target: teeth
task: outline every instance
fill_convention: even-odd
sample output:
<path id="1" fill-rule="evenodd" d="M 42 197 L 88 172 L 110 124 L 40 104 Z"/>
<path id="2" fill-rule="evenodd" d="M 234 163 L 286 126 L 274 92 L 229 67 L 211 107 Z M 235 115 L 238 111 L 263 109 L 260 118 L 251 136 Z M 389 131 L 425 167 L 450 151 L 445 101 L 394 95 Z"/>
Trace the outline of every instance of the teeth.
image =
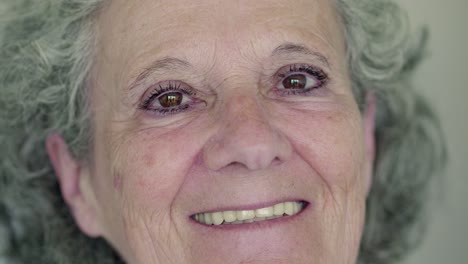
<path id="1" fill-rule="evenodd" d="M 284 213 L 284 203 L 280 203 L 275 205 L 274 204 L 273 210 L 274 208 L 274 215 L 277 216 L 282 216 Z"/>
<path id="2" fill-rule="evenodd" d="M 286 202 L 282 203 L 278 203 L 273 206 L 254 210 L 228 211 L 208 213 L 200 213 L 193 216 L 194 220 L 203 224 L 210 225 L 233 224 L 254 223 L 252 222 L 264 221 L 274 219 L 285 216 L 291 216 L 296 214 L 302 210 L 304 205 L 302 202 Z"/>
<path id="3" fill-rule="evenodd" d="M 224 220 L 223 215 L 223 213 L 221 212 L 216 212 L 212 214 L 213 223 L 214 225 L 218 225 L 222 224 Z"/>
<path id="4" fill-rule="evenodd" d="M 255 218 L 255 212 L 252 210 L 245 210 L 243 211 L 236 211 L 236 214 L 237 220 L 243 221 L 241 220 L 247 220 Z"/>
<path id="5" fill-rule="evenodd" d="M 233 222 L 237 220 L 236 215 L 237 214 L 233 211 L 227 211 L 223 212 L 223 215 L 224 221 L 229 223 Z"/>
<path id="6" fill-rule="evenodd" d="M 199 214 L 203 216 L 204 222 L 205 223 L 209 225 L 212 225 L 213 223 L 213 221 L 212 214 L 204 213 L 206 214 Z"/>
<path id="7" fill-rule="evenodd" d="M 289 202 L 285 202 L 284 205 L 284 210 L 285 214 L 290 216 L 293 215 L 294 211 L 294 207 L 293 203 Z"/>
<path id="8" fill-rule="evenodd" d="M 273 216 L 273 211 L 274 213 L 273 207 L 266 207 L 268 208 L 263 208 L 255 210 L 255 216 L 258 218 L 264 217 L 268 217 Z"/>

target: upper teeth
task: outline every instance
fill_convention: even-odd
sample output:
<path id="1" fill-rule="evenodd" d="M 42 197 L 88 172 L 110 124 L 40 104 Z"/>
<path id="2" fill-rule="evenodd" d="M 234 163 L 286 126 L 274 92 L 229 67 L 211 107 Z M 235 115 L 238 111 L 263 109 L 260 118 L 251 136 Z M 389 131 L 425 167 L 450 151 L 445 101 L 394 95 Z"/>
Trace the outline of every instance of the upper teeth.
<path id="1" fill-rule="evenodd" d="M 209 225 L 234 224 L 250 223 L 255 221 L 259 221 L 268 220 L 281 217 L 285 215 L 290 216 L 296 214 L 302 210 L 305 205 L 301 202 L 284 202 L 273 205 L 275 206 L 262 208 L 254 210 L 227 211 L 223 211 L 208 213 L 203 213 L 195 214 L 193 218 L 198 222 Z"/>

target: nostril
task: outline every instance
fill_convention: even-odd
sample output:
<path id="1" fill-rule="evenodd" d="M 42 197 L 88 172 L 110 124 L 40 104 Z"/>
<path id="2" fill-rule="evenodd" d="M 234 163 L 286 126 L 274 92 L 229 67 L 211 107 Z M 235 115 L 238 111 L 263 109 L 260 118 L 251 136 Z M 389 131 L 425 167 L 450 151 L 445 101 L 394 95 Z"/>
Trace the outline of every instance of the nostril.
<path id="1" fill-rule="evenodd" d="M 227 167 L 245 167 L 242 163 L 235 161 L 236 162 L 232 162 L 227 165 Z"/>
<path id="2" fill-rule="evenodd" d="M 275 157 L 275 158 L 271 163 L 271 165 L 278 165 L 282 163 L 281 159 L 277 157 Z"/>

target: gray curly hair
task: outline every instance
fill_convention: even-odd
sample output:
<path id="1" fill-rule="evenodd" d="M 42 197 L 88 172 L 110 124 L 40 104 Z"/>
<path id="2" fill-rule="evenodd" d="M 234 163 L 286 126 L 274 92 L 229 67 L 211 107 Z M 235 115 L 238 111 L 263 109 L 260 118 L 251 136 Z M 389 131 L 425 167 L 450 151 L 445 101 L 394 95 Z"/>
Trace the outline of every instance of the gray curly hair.
<path id="1" fill-rule="evenodd" d="M 0 263 L 123 263 L 105 241 L 87 237 L 78 230 L 60 194 L 58 184 L 45 151 L 44 142 L 47 135 L 54 131 L 61 133 L 68 143 L 73 154 L 78 158 L 85 159 L 92 141 L 89 107 L 87 97 L 87 83 L 95 44 L 93 21 L 104 0 L 3 0 L 0 4 L 0 189 Z M 430 106 L 410 85 L 410 77 L 424 54 L 424 46 L 427 34 L 425 29 L 410 37 L 406 16 L 392 0 L 335 0 L 346 36 L 348 60 L 353 90 L 362 111 L 365 94 L 372 90 L 377 99 L 376 136 L 377 152 L 372 190 L 367 199 L 366 222 L 359 255 L 358 263 L 395 263 L 408 253 L 420 240 L 425 197 L 433 175 L 439 174 L 445 163 L 446 151 L 439 124 Z"/>

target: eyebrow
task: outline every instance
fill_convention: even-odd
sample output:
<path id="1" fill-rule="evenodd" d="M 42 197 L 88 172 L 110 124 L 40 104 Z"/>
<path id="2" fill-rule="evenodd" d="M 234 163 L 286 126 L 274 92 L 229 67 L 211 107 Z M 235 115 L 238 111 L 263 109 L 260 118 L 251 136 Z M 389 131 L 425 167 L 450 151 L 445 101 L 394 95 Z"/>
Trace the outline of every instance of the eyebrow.
<path id="1" fill-rule="evenodd" d="M 149 76 L 159 71 L 178 71 L 187 70 L 193 67 L 189 62 L 173 57 L 165 57 L 154 62 L 148 67 L 147 67 L 131 82 L 129 86 L 129 90 L 130 90 L 137 86 Z M 275 48 L 271 53 L 271 57 L 286 56 L 290 56 L 291 54 L 295 54 L 311 56 L 325 64 L 326 66 L 330 65 L 328 60 L 325 56 L 318 52 L 313 51 L 305 46 L 300 44 L 290 43 L 284 43 Z"/>
<path id="2" fill-rule="evenodd" d="M 311 56 L 325 64 L 325 65 L 329 67 L 330 65 L 329 61 L 326 56 L 318 52 L 312 50 L 303 45 L 294 43 L 286 43 L 281 45 L 274 49 L 271 55 L 272 57 L 281 56 L 287 56 L 295 53 L 301 55 L 306 55 Z"/>
<path id="3" fill-rule="evenodd" d="M 129 86 L 130 90 L 137 86 L 144 80 L 149 76 L 159 71 L 164 71 L 177 70 L 175 71 L 187 70 L 193 66 L 188 62 L 174 57 L 165 57 L 154 62 L 148 67 L 147 67 L 133 80 Z"/>

